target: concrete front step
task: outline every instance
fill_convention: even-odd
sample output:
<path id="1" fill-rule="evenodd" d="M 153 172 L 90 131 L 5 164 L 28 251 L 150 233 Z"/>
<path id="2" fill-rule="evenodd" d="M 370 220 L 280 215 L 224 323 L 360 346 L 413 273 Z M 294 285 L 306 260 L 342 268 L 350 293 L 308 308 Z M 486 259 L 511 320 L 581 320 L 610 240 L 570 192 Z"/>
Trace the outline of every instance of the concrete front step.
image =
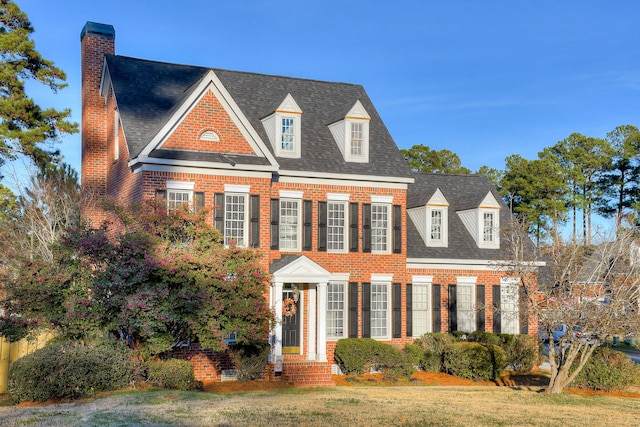
<path id="1" fill-rule="evenodd" d="M 288 383 L 298 387 L 325 386 L 335 386 L 335 384 L 331 378 L 331 365 L 327 363 L 313 362 L 303 361 L 305 362 L 285 362 L 283 366 L 283 377 Z"/>

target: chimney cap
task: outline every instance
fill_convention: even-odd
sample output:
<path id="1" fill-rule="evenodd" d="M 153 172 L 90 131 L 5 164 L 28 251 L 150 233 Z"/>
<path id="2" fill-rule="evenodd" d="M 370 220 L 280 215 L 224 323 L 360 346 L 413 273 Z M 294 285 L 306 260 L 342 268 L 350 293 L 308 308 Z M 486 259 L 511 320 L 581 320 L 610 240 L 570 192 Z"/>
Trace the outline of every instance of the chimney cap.
<path id="1" fill-rule="evenodd" d="M 81 32 L 80 40 L 82 41 L 86 35 L 90 34 L 94 36 L 112 39 L 115 39 L 115 30 L 113 26 L 108 24 L 97 23 L 89 21 L 87 21 Z"/>

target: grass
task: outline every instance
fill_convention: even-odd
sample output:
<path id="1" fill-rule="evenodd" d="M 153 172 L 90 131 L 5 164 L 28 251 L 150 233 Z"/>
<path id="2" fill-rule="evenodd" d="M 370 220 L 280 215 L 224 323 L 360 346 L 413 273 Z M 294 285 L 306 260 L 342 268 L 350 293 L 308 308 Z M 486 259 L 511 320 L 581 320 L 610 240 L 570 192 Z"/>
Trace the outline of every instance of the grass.
<path id="1" fill-rule="evenodd" d="M 637 411 L 640 401 L 636 398 L 589 396 L 570 394 L 553 395 L 527 390 L 518 390 L 507 387 L 402 387 L 363 386 L 303 389 L 287 389 L 221 394 L 161 390 L 117 392 L 79 402 L 34 406 L 0 406 L 0 426 L 36 425 L 41 426 L 133 425 L 142 426 L 201 426 L 218 425 L 241 426 L 285 426 L 304 425 L 327 426 L 378 425 L 492 426 L 605 425 L 613 423 L 617 426 L 638 425 Z"/>

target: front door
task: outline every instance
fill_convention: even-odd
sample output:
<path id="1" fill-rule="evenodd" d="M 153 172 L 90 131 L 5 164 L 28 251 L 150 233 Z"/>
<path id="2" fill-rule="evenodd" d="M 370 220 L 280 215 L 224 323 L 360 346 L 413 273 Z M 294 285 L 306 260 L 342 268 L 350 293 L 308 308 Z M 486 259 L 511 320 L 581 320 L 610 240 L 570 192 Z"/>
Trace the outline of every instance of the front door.
<path id="1" fill-rule="evenodd" d="M 301 314 L 298 306 L 300 301 L 300 293 L 298 289 L 295 285 L 285 284 L 283 291 L 282 336 L 282 354 L 300 354 L 300 326 L 299 321 Z"/>

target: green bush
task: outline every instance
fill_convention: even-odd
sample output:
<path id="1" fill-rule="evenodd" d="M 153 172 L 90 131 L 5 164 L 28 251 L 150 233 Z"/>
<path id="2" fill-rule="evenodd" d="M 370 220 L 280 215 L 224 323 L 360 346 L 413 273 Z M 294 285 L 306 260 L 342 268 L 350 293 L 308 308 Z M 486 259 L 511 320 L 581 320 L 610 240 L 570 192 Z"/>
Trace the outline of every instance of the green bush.
<path id="1" fill-rule="evenodd" d="M 389 344 L 382 343 L 370 338 L 350 338 L 337 341 L 335 352 L 335 359 L 341 366 L 343 371 L 349 374 L 363 374 L 371 369 L 382 370 L 394 375 L 410 376 L 414 370 L 410 356 Z"/>
<path id="2" fill-rule="evenodd" d="M 512 339 L 503 341 L 502 347 L 505 351 L 507 356 L 507 364 L 515 371 L 528 372 L 532 370 L 539 354 L 539 344 L 537 339 L 530 335 L 511 335 Z"/>
<path id="3" fill-rule="evenodd" d="M 457 342 L 449 345 L 444 352 L 444 370 L 448 373 L 463 378 L 473 379 L 492 380 L 499 378 L 506 365 L 506 354 L 502 348 L 496 345 L 473 342 Z"/>
<path id="4" fill-rule="evenodd" d="M 147 361 L 147 367 L 148 375 L 147 379 L 150 384 L 156 387 L 179 390 L 191 390 L 200 388 L 200 383 L 195 379 L 193 366 L 187 361 L 179 359 L 174 359 L 162 360 L 157 360 Z"/>
<path id="5" fill-rule="evenodd" d="M 571 385 L 581 388 L 609 391 L 618 391 L 632 385 L 636 385 L 640 384 L 640 366 L 635 364 L 629 356 L 621 352 L 604 347 L 596 349 L 596 350 L 590 359 Z"/>
<path id="6" fill-rule="evenodd" d="M 265 371 L 270 351 L 270 345 L 266 342 L 256 342 L 248 344 L 235 344 L 230 348 L 232 361 L 236 372 L 238 381 L 243 382 L 249 381 L 261 378 Z"/>
<path id="7" fill-rule="evenodd" d="M 127 347 L 116 342 L 102 342 L 88 345 L 71 342 L 63 342 L 49 345 L 17 360 L 9 369 L 8 390 L 11 398 L 17 402 L 24 401 L 45 401 L 51 399 L 74 399 L 92 396 L 98 391 L 123 388 L 131 382 L 132 374 L 131 353 Z"/>
<path id="8" fill-rule="evenodd" d="M 500 335 L 488 332 L 482 331 L 475 331 L 469 334 L 469 340 L 482 343 L 492 344 L 502 346 L 503 342 Z"/>
<path id="9" fill-rule="evenodd" d="M 457 340 L 454 336 L 443 333 L 427 333 L 420 338 L 415 340 L 414 344 L 423 348 L 424 354 L 422 359 L 419 365 L 422 370 L 429 372 L 440 372 L 444 370 L 444 355 L 446 348 Z"/>
<path id="10" fill-rule="evenodd" d="M 410 363 L 414 366 L 419 366 L 424 356 L 425 350 L 420 346 L 415 344 L 407 343 L 405 346 L 404 351 L 405 355 Z"/>

